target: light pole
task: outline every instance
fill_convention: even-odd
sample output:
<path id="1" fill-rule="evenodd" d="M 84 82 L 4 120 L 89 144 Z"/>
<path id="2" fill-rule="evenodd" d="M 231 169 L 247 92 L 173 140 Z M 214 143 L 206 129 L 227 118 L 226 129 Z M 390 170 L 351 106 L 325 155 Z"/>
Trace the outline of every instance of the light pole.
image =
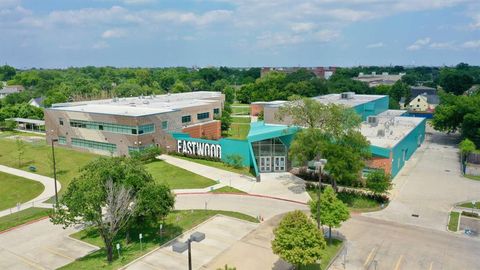
<path id="1" fill-rule="evenodd" d="M 320 213 L 320 204 L 321 188 L 322 176 L 322 172 L 323 168 L 327 162 L 327 160 L 325 159 L 320 159 L 319 161 L 314 163 L 315 167 L 318 168 L 319 180 L 317 194 L 317 227 L 319 230 L 321 226 Z"/>
<path id="2" fill-rule="evenodd" d="M 199 242 L 205 239 L 205 234 L 200 232 L 196 232 L 192 234 L 189 237 L 186 242 L 179 242 L 175 243 L 172 245 L 172 249 L 174 252 L 181 253 L 188 249 L 188 270 L 192 270 L 192 264 L 191 247 L 191 243 L 192 241 Z"/>
<path id="3" fill-rule="evenodd" d="M 57 185 L 56 168 L 56 163 L 54 147 L 54 143 L 59 141 L 57 140 L 59 139 L 53 139 L 52 137 L 51 142 L 52 153 L 53 163 L 54 180 L 55 194 L 55 198 L 56 206 L 58 206 L 58 198 Z"/>

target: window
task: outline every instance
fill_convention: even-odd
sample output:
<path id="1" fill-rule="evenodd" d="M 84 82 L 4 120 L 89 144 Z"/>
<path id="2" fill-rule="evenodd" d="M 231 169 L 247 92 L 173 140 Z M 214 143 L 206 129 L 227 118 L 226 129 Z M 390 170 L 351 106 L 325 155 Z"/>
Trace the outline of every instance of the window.
<path id="1" fill-rule="evenodd" d="M 209 117 L 209 112 L 203 112 L 205 113 L 201 113 L 197 114 L 197 120 L 199 120 L 208 119 Z"/>
<path id="2" fill-rule="evenodd" d="M 142 146 L 128 146 L 128 151 L 130 155 L 133 152 L 141 152 L 151 147 L 156 147 L 153 145 L 146 145 Z"/>
<path id="3" fill-rule="evenodd" d="M 420 102 L 420 98 L 418 98 L 417 101 Z"/>
<path id="4" fill-rule="evenodd" d="M 63 118 L 59 118 L 59 123 L 62 127 L 64 124 Z"/>
<path id="5" fill-rule="evenodd" d="M 117 148 L 118 147 L 114 144 L 109 143 L 86 140 L 76 138 L 72 138 L 72 146 L 87 149 L 93 149 L 97 150 L 106 151 L 112 153 L 116 152 Z"/>
<path id="6" fill-rule="evenodd" d="M 187 123 L 191 122 L 191 115 L 185 115 L 187 116 L 182 116 L 182 123 Z"/>
<path id="7" fill-rule="evenodd" d="M 162 121 L 162 129 L 164 130 L 168 129 L 168 121 Z"/>
<path id="8" fill-rule="evenodd" d="M 66 137 L 63 136 L 59 136 L 58 139 L 58 143 L 62 145 L 66 145 Z"/>
<path id="9" fill-rule="evenodd" d="M 71 119 L 70 122 L 71 127 L 91 129 L 97 130 L 101 130 L 114 133 L 127 134 L 144 134 L 153 133 L 155 130 L 154 124 L 150 124 L 139 126 L 130 126 L 110 123 L 96 122 L 87 121 L 81 120 L 75 120 Z"/>
<path id="10" fill-rule="evenodd" d="M 214 108 L 213 112 L 216 116 L 217 115 L 220 113 L 220 109 L 218 108 Z"/>

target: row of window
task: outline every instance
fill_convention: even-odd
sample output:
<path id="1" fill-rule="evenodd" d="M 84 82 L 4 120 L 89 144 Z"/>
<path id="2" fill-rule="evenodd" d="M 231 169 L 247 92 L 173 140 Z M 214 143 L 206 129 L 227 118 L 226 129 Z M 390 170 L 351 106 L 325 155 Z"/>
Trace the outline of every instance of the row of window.
<path id="1" fill-rule="evenodd" d="M 96 122 L 80 120 L 70 119 L 70 125 L 71 127 L 91 129 L 98 130 L 106 131 L 114 133 L 127 134 L 147 134 L 155 132 L 155 128 L 154 124 L 150 124 L 138 126 L 139 127 L 116 124 L 100 122 Z M 162 127 L 168 127 L 168 123 L 162 121 Z M 59 119 L 60 125 L 63 125 L 63 119 Z"/>
<path id="2" fill-rule="evenodd" d="M 208 112 L 204 112 L 202 113 L 198 113 L 197 116 L 197 120 L 200 120 L 207 119 L 210 117 L 210 113 Z M 184 117 L 183 115 L 181 119 L 182 123 L 190 123 L 192 120 L 191 115 L 185 115 Z M 220 109 L 218 108 L 214 108 L 213 111 L 214 115 L 216 115 L 220 114 Z"/>
<path id="3" fill-rule="evenodd" d="M 107 151 L 111 153 L 113 153 L 117 151 L 117 146 L 114 144 L 109 143 L 86 140 L 76 138 L 72 138 L 71 141 L 72 146 L 89 149 L 94 149 L 98 150 Z"/>
<path id="4" fill-rule="evenodd" d="M 133 152 L 139 152 L 143 151 L 148 148 L 153 147 L 155 146 L 153 145 L 146 145 L 142 146 L 137 146 L 139 147 L 133 146 L 128 146 L 128 150 L 129 154 Z"/>

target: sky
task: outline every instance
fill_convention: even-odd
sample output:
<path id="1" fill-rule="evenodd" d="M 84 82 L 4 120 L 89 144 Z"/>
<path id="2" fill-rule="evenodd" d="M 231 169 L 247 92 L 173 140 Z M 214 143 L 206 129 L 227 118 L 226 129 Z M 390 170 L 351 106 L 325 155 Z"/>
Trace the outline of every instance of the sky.
<path id="1" fill-rule="evenodd" d="M 74 66 L 160 67 L 181 66 L 229 66 L 234 67 L 293 66 L 422 65 L 454 65 L 460 62 L 480 65 L 480 0 L 171 0 L 0 0 L 0 64 L 8 64 L 20 68 L 64 68 Z"/>

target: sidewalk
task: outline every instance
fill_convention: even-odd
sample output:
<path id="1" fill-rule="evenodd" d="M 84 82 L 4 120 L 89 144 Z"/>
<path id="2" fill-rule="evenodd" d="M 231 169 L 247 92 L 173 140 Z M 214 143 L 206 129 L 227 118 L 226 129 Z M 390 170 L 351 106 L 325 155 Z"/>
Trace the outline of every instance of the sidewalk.
<path id="1" fill-rule="evenodd" d="M 1 211 L 0 212 L 0 217 L 8 215 L 31 207 L 35 207 L 52 208 L 52 204 L 42 203 L 55 195 L 54 179 L 52 178 L 33 173 L 1 165 L 0 166 L 0 171 L 6 173 L 18 176 L 24 178 L 39 182 L 44 185 L 44 189 L 42 193 L 38 196 L 20 205 L 20 207 L 14 207 Z M 62 186 L 59 181 L 57 181 L 57 186 L 59 192 Z"/>
<path id="2" fill-rule="evenodd" d="M 257 182 L 255 178 L 224 170 L 204 165 L 194 162 L 167 155 L 160 155 L 159 159 L 163 160 L 168 163 L 187 170 L 197 174 L 219 182 L 220 183 L 212 187 L 216 189 L 225 186 L 230 186 L 239 190 L 252 194 L 268 196 L 307 203 L 311 198 L 306 191 L 304 181 L 288 172 L 278 173 L 267 173 L 261 175 L 261 181 Z M 203 189 L 175 190 L 176 193 L 189 192 L 206 192 L 210 191 L 210 187 Z"/>

